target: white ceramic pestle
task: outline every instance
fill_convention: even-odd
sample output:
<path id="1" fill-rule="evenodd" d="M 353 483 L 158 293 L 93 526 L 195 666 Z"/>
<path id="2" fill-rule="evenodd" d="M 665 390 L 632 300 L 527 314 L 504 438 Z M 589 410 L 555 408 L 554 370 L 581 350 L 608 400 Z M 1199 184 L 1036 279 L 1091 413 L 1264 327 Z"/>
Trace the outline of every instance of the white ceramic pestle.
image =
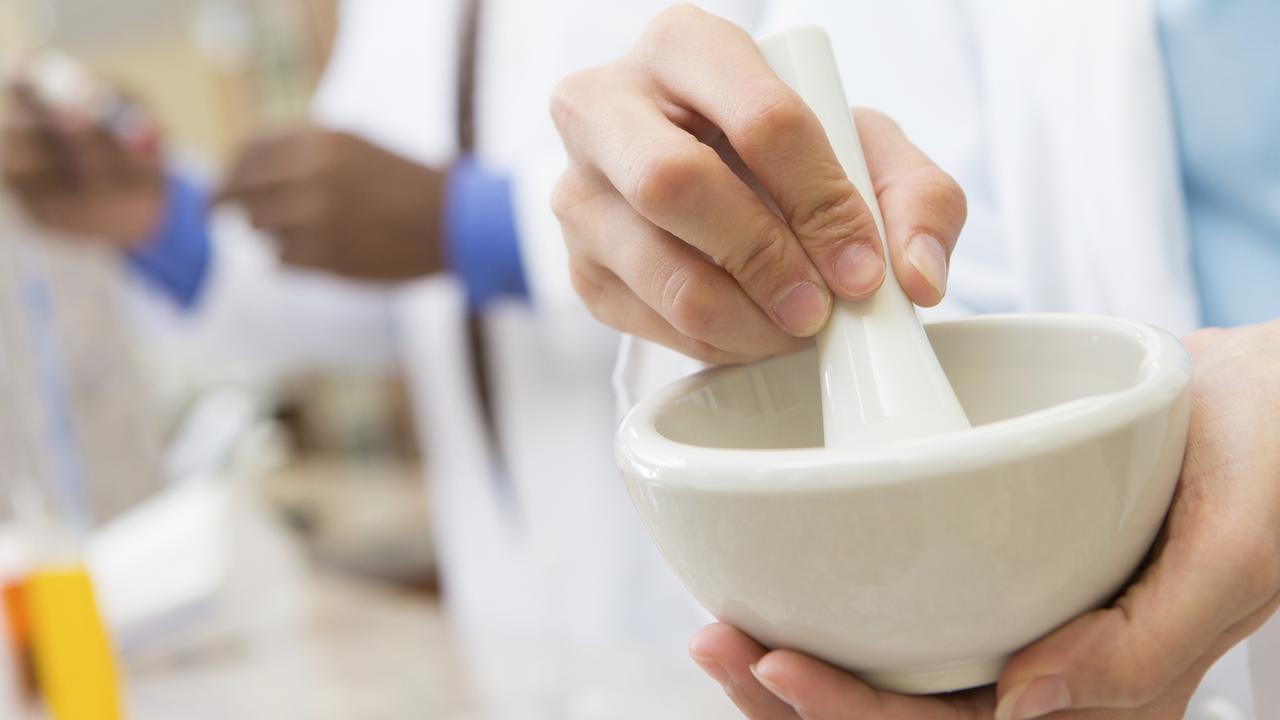
<path id="1" fill-rule="evenodd" d="M 857 302 L 837 300 L 830 321 L 817 338 L 825 443 L 827 447 L 864 447 L 970 427 L 969 422 L 929 343 L 913 306 L 890 269 L 881 288 L 869 299 Z M 768 65 L 803 99 L 819 118 L 838 159 L 871 212 L 883 242 L 887 234 L 827 33 L 814 25 L 790 29 L 758 41 Z"/>

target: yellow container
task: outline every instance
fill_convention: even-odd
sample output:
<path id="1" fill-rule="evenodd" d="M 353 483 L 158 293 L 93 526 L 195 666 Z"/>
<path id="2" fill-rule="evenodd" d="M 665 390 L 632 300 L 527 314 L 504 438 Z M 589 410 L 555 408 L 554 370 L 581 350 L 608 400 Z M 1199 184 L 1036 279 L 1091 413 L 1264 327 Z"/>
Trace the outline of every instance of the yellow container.
<path id="1" fill-rule="evenodd" d="M 36 571 L 27 580 L 26 597 L 39 686 L 53 720 L 121 720 L 122 714 L 118 671 L 113 651 L 99 611 L 88 572 L 83 566 L 69 565 Z"/>

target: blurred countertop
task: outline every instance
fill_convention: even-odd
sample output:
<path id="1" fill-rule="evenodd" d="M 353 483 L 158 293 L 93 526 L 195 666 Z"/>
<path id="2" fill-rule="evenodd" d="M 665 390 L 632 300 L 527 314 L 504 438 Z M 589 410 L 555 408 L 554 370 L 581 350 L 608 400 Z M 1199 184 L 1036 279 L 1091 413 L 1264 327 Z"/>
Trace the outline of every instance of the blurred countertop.
<path id="1" fill-rule="evenodd" d="M 468 720 L 476 716 L 468 685 L 459 666 L 441 608 L 429 595 L 399 591 L 380 584 L 333 575 L 319 575 L 313 579 L 309 613 L 296 636 L 236 641 L 127 662 L 125 668 L 128 702 L 133 720 L 293 720 L 346 720 L 412 718 Z"/>
<path id="2" fill-rule="evenodd" d="M 741 720 L 722 692 L 687 659 L 673 667 L 642 653 L 618 648 L 588 652 L 512 646 L 504 659 L 477 682 L 450 630 L 444 610 L 434 597 L 348 576 L 319 573 L 308 580 L 308 610 L 295 631 L 272 637 L 206 643 L 162 656 L 127 659 L 125 669 L 130 720 L 452 720 Z"/>

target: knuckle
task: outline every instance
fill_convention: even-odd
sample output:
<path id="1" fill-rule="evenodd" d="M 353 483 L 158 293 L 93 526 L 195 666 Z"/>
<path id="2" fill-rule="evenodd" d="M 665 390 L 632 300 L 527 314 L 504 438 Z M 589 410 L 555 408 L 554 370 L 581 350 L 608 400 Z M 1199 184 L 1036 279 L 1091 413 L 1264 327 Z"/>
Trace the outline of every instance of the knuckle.
<path id="1" fill-rule="evenodd" d="M 667 8 L 660 12 L 651 19 L 644 29 L 642 42 L 646 44 L 655 43 L 662 44 L 677 37 L 691 23 L 699 21 L 704 15 L 703 11 L 689 3 L 678 3 Z"/>
<path id="2" fill-rule="evenodd" d="M 629 59 L 638 69 L 653 77 L 661 76 L 666 63 L 662 59 L 671 56 L 673 52 L 686 49 L 693 43 L 706 43 L 713 38 L 716 43 L 730 42 L 754 47 L 754 42 L 748 32 L 731 22 L 689 3 L 681 3 L 669 7 L 656 15 L 647 23 L 636 45 L 628 55 Z"/>
<path id="3" fill-rule="evenodd" d="M 758 288 L 762 290 L 775 284 L 778 279 L 791 270 L 787 265 L 790 238 L 782 229 L 771 222 L 766 225 L 751 241 L 733 246 L 721 258 L 714 258 L 718 264 L 731 274 L 752 295 L 751 288 Z"/>
<path id="4" fill-rule="evenodd" d="M 549 98 L 549 108 L 552 119 L 562 132 L 582 117 L 586 108 L 590 107 L 591 88 L 595 86 L 595 78 L 601 69 L 589 69 L 578 71 L 566 76 L 557 82 Z"/>
<path id="5" fill-rule="evenodd" d="M 578 102 L 580 95 L 581 76 L 584 71 L 580 71 L 561 78 L 555 85 L 549 97 L 549 112 L 554 122 L 561 127 L 570 119 L 575 116 L 578 110 Z"/>
<path id="6" fill-rule="evenodd" d="M 743 155 L 767 155 L 771 147 L 779 145 L 778 139 L 793 136 L 803 131 L 811 120 L 810 111 L 795 94 L 779 82 L 769 82 L 765 88 L 755 93 L 751 100 L 744 103 L 730 132 L 733 143 Z"/>
<path id="7" fill-rule="evenodd" d="M 577 212 L 592 194 L 589 184 L 584 181 L 580 172 L 570 167 L 557 181 L 553 189 L 550 201 L 550 206 L 554 214 L 562 226 L 568 226 L 572 224 Z"/>
<path id="8" fill-rule="evenodd" d="M 822 251 L 834 248 L 849 238 L 874 239 L 876 234 L 874 220 L 849 180 L 833 181 L 829 190 L 814 194 L 815 200 L 797 209 L 793 219 L 794 231 L 811 250 Z"/>
<path id="9" fill-rule="evenodd" d="M 624 333 L 633 333 L 637 330 L 634 317 L 626 313 L 616 296 L 621 285 L 615 282 L 608 271 L 576 256 L 571 256 L 569 269 L 572 286 L 591 316 L 602 324 Z"/>
<path id="10" fill-rule="evenodd" d="M 707 338 L 715 322 L 716 303 L 710 284 L 701 281 L 694 267 L 688 266 L 681 266 L 675 268 L 664 281 L 660 296 L 667 320 L 678 331 L 686 336 L 696 339 Z"/>
<path id="11" fill-rule="evenodd" d="M 682 201 L 704 178 L 708 168 L 707 163 L 712 161 L 708 154 L 715 154 L 709 147 L 698 143 L 689 143 L 675 150 L 653 153 L 638 161 L 631 192 L 632 205 L 642 214 L 648 216 L 662 213 L 672 206 Z"/>
<path id="12" fill-rule="evenodd" d="M 570 279 L 575 292 L 584 303 L 594 314 L 605 297 L 607 288 L 596 271 L 580 258 L 575 257 L 570 260 Z"/>

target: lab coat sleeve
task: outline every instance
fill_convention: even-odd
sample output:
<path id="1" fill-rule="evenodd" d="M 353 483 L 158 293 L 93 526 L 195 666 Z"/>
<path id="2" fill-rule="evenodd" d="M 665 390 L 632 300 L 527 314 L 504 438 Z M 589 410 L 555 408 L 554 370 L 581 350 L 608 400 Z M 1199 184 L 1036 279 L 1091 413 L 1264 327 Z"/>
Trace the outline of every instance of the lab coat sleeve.
<path id="1" fill-rule="evenodd" d="M 160 226 L 142 247 L 131 251 L 128 256 L 129 264 L 134 271 L 185 308 L 191 308 L 197 303 L 207 278 L 211 256 L 208 222 L 208 192 L 198 181 L 172 173 L 167 180 L 167 202 Z"/>
<path id="2" fill-rule="evenodd" d="M 188 311 L 174 306 L 170 299 L 141 282 L 135 283 L 142 328 L 151 340 L 184 346 L 184 351 L 217 361 L 248 365 L 269 372 L 283 372 L 343 368 L 378 368 L 390 365 L 396 355 L 391 291 L 384 287 L 365 285 L 283 266 L 270 250 L 269 244 L 235 210 L 218 210 L 209 217 L 212 262 L 200 301 Z"/>
<path id="3" fill-rule="evenodd" d="M 516 230 L 510 180 L 505 174 L 492 172 L 474 157 L 463 157 L 450 169 L 445 208 L 445 245 L 449 268 L 465 288 L 469 308 L 479 309 L 500 298 L 528 299 L 527 275 L 524 268 Z"/>

